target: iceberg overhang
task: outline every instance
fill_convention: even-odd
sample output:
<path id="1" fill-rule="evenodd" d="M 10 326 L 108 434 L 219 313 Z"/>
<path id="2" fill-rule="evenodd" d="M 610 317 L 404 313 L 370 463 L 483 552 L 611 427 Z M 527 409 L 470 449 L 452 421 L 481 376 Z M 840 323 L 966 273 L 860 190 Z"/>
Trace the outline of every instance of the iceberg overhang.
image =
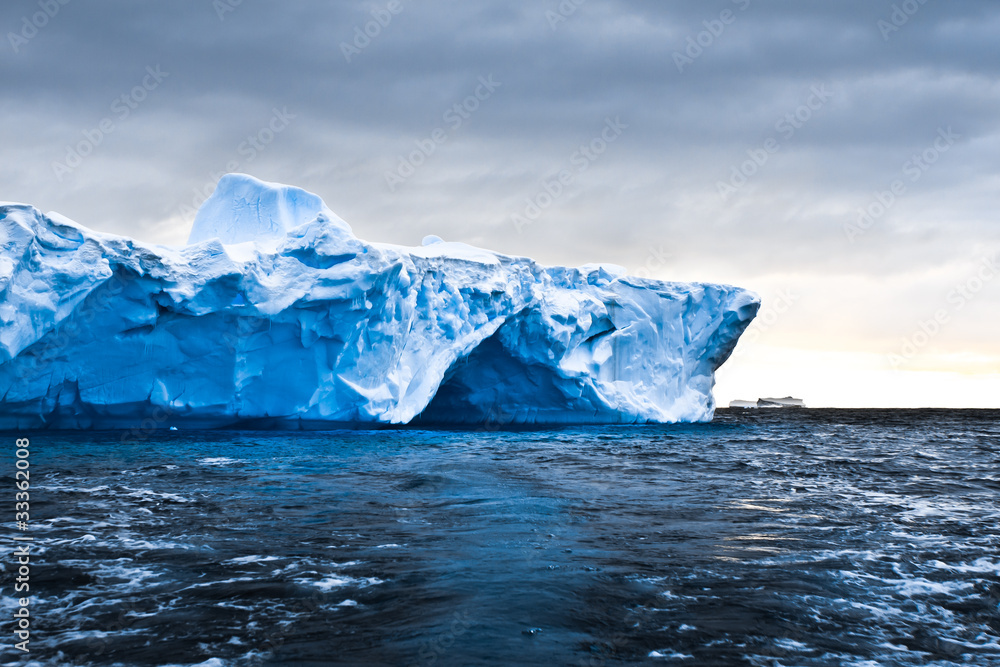
<path id="1" fill-rule="evenodd" d="M 188 246 L 174 249 L 92 231 L 61 216 L 18 204 L 0 204 L 0 428 L 124 428 L 147 425 L 316 427 L 421 423 L 476 425 L 709 421 L 714 413 L 714 372 L 728 357 L 760 306 L 756 294 L 726 285 L 674 283 L 632 278 L 615 266 L 543 267 L 535 262 L 429 237 L 417 248 L 362 242 L 318 197 L 297 188 L 261 182 L 247 175 L 229 174 L 200 210 Z"/>

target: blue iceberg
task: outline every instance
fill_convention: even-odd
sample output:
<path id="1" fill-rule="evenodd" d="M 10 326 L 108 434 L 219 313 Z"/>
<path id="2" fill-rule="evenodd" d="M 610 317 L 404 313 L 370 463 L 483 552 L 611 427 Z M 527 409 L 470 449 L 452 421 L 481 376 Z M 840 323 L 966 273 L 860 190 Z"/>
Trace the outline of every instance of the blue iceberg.
<path id="1" fill-rule="evenodd" d="M 756 294 L 729 285 L 672 283 L 632 278 L 617 266 L 544 267 L 530 261 L 428 236 L 420 248 L 363 242 L 317 196 L 297 188 L 263 182 L 242 174 L 225 175 L 198 213 L 188 245 L 178 248 L 145 244 L 129 238 L 94 232 L 64 217 L 21 204 L 0 204 L 0 428 L 128 428 L 143 424 L 202 427 L 239 426 L 299 428 L 420 423 L 470 425 L 676 422 L 712 419 L 714 372 L 728 357 L 760 306 Z"/>

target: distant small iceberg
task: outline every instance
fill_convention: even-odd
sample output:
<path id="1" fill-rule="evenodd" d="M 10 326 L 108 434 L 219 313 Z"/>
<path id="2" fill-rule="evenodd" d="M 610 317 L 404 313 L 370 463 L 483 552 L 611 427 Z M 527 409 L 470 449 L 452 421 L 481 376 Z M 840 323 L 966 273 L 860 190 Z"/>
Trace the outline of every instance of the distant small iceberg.
<path id="1" fill-rule="evenodd" d="M 735 400 L 729 404 L 729 408 L 755 409 L 760 408 L 806 408 L 804 401 L 805 400 L 789 396 L 782 398 L 760 398 L 756 401 Z"/>

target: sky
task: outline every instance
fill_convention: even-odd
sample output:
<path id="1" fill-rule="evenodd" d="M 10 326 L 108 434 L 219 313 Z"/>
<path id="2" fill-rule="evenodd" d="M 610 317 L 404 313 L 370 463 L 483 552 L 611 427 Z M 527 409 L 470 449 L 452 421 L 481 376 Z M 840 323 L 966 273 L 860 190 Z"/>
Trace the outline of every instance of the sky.
<path id="1" fill-rule="evenodd" d="M 26 202 L 99 230 L 169 245 L 184 245 L 197 209 L 222 173 L 236 171 L 314 191 L 365 240 L 416 245 L 428 234 L 563 266 L 605 261 L 655 279 L 730 283 L 758 291 L 763 310 L 718 375 L 717 401 L 795 394 L 814 407 L 1000 407 L 1000 5 L 993 0 L 735 0 L 347 1 L 181 0 L 159 3 L 118 0 L 6 0 L 0 7 L 0 200 Z"/>

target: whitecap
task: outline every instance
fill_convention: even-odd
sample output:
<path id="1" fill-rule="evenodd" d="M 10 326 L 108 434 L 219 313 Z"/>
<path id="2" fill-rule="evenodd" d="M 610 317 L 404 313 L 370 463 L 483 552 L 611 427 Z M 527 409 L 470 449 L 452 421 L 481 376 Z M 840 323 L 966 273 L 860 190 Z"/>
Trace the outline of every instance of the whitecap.
<path id="1" fill-rule="evenodd" d="M 278 557 L 270 556 L 250 555 L 250 556 L 239 557 L 226 560 L 225 563 L 238 564 L 260 563 L 280 560 Z"/>
<path id="2" fill-rule="evenodd" d="M 685 654 L 670 650 L 665 649 L 663 650 L 655 650 L 650 652 L 647 657 L 652 658 L 664 659 L 683 660 L 693 659 L 694 655 Z"/>
<path id="3" fill-rule="evenodd" d="M 198 459 L 197 462 L 202 465 L 211 466 L 226 466 L 243 462 L 242 460 L 233 459 L 228 457 L 208 457 L 206 458 Z"/>

